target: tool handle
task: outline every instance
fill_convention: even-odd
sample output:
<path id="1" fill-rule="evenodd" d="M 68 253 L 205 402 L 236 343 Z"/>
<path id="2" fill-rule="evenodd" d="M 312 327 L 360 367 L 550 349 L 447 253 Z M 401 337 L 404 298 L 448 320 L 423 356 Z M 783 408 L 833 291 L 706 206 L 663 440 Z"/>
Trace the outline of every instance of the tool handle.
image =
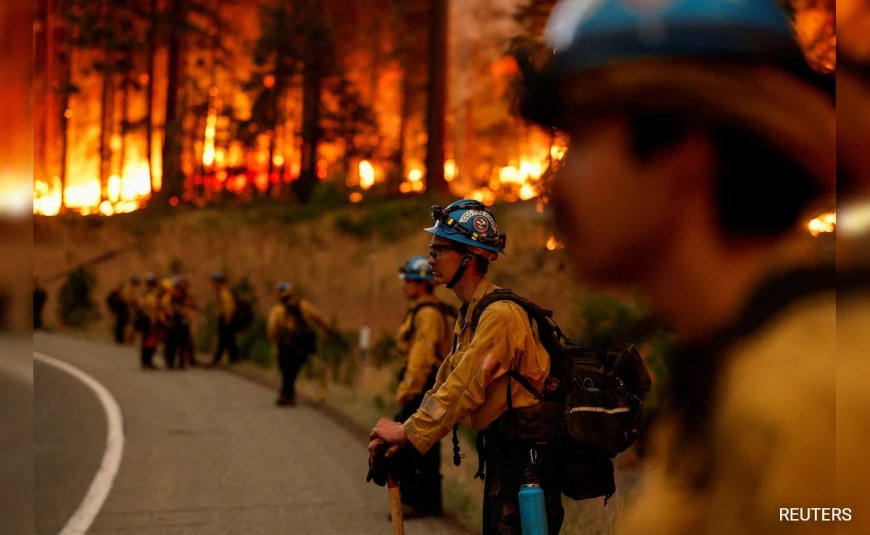
<path id="1" fill-rule="evenodd" d="M 387 485 L 389 493 L 391 518 L 392 519 L 393 533 L 395 535 L 404 535 L 403 515 L 402 512 L 401 495 L 398 483 L 393 479 L 391 474 L 388 474 L 388 478 Z"/>

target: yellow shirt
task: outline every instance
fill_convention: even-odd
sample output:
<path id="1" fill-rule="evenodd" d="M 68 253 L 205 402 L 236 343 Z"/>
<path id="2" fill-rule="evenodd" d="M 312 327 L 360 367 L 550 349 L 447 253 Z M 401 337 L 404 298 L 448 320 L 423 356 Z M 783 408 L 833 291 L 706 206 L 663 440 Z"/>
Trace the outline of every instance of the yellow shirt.
<path id="1" fill-rule="evenodd" d="M 483 296 L 498 288 L 484 277 L 475 291 L 462 318 L 457 321 L 454 332 L 458 340 L 457 346 L 439 368 L 435 385 L 425 396 L 420 409 L 403 424 L 409 440 L 418 451 L 425 453 L 457 423 L 478 430 L 485 429 L 507 409 L 507 370 L 515 369 L 540 391 L 549 372 L 550 359 L 531 327 L 528 316 L 518 304 L 507 301 L 495 301 L 483 312 L 473 337 L 470 328 L 470 323 L 475 307 Z M 517 408 L 536 405 L 539 401 L 515 380 L 510 380 L 512 405 Z"/>
<path id="2" fill-rule="evenodd" d="M 425 303 L 441 303 L 433 295 L 425 295 L 413 303 L 400 328 L 397 337 L 397 346 L 399 353 L 406 359 L 406 367 L 396 395 L 398 401 L 410 398 L 422 392 L 433 367 L 440 365 L 443 358 L 449 353 L 452 336 L 452 331 L 447 318 L 436 306 L 423 306 L 414 314 L 410 314 L 411 309 Z"/>
<path id="3" fill-rule="evenodd" d="M 234 297 L 231 291 L 225 286 L 220 286 L 218 293 L 218 300 L 217 304 L 218 310 L 218 318 L 224 322 L 229 322 L 233 316 L 236 306 Z"/>
<path id="4" fill-rule="evenodd" d="M 749 339 L 741 340 L 729 351 L 711 418 L 709 439 L 701 445 L 685 443 L 676 423 L 666 418 L 654 430 L 652 452 L 643 482 L 618 526 L 618 534 L 710 534 L 810 534 L 831 532 L 836 528 L 852 534 L 850 522 L 792 522 L 780 521 L 780 508 L 853 507 L 853 519 L 862 514 L 855 510 L 857 501 L 835 497 L 836 468 L 835 441 L 839 425 L 835 378 L 836 304 L 832 294 L 796 302 Z M 709 467 L 709 483 L 699 488 L 690 480 L 700 467 Z M 842 468 L 847 471 L 866 463 L 866 452 L 858 461 Z M 677 466 L 667 466 L 674 451 L 680 458 Z"/>

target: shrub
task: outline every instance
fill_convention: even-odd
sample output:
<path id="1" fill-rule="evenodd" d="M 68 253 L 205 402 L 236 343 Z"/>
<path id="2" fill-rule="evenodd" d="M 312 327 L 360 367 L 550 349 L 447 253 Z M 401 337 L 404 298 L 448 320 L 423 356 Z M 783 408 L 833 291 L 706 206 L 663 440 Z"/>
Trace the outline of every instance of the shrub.
<path id="1" fill-rule="evenodd" d="M 86 328 L 94 318 L 96 311 L 92 297 L 92 293 L 96 283 L 95 275 L 82 265 L 69 272 L 66 280 L 60 290 L 58 301 L 60 323 L 79 328 Z"/>

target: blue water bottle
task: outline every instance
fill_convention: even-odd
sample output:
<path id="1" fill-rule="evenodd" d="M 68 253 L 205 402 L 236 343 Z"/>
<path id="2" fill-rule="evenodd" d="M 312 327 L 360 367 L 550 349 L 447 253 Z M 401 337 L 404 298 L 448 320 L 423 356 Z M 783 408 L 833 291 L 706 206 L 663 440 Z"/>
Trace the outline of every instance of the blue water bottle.
<path id="1" fill-rule="evenodd" d="M 536 449 L 530 449 L 530 465 L 525 473 L 524 482 L 520 487 L 518 496 L 522 535 L 547 535 L 548 531 L 544 494 L 537 476 L 537 453 Z"/>

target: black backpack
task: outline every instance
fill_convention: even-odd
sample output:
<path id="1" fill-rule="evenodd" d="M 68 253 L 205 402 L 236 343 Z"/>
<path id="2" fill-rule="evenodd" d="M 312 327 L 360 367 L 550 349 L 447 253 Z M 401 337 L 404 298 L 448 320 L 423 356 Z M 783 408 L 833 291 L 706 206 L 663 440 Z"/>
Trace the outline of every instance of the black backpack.
<path id="1" fill-rule="evenodd" d="M 612 458 L 632 444 L 638 435 L 642 403 L 651 385 L 651 379 L 643 358 L 632 344 L 621 344 L 602 350 L 589 348 L 567 338 L 552 318 L 552 312 L 506 289 L 497 289 L 483 297 L 474 310 L 470 327 L 473 333 L 486 306 L 496 301 L 508 300 L 520 305 L 537 325 L 539 338 L 551 358 L 550 375 L 545 382 L 545 392 L 539 392 L 523 377 L 513 370 L 507 373 L 541 401 L 531 421 L 519 424 L 530 429 L 540 427 L 542 421 L 555 421 L 560 468 L 562 493 L 575 500 L 605 496 L 605 502 L 615 491 Z"/>
<path id="2" fill-rule="evenodd" d="M 307 321 L 306 321 L 299 305 L 295 303 L 285 302 L 283 304 L 286 312 L 294 318 L 296 327 L 295 329 L 282 329 L 278 336 L 279 338 L 279 344 L 293 347 L 299 354 L 307 356 L 317 351 L 317 338 L 316 334 Z"/>
<path id="3" fill-rule="evenodd" d="M 126 303 L 121 296 L 120 291 L 116 289 L 109 293 L 106 300 L 107 305 L 111 312 L 117 315 L 119 315 L 126 312 L 127 307 Z"/>
<path id="4" fill-rule="evenodd" d="M 231 319 L 230 324 L 234 330 L 241 331 L 247 330 L 253 324 L 255 313 L 251 301 L 240 297 L 235 296 L 235 308 Z"/>

